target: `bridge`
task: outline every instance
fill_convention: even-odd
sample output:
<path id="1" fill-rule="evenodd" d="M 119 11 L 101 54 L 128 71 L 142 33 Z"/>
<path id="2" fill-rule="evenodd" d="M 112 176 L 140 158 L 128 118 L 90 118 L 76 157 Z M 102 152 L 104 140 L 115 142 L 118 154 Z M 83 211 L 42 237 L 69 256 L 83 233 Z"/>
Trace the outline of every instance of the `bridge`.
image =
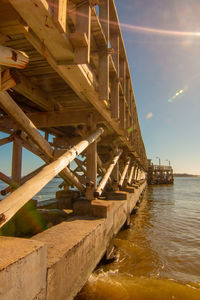
<path id="1" fill-rule="evenodd" d="M 12 143 L 12 161 L 10 177 L 0 171 L 0 179 L 6 183 L 7 187 L 1 191 L 4 198 L 0 203 L 0 227 L 4 226 L 48 183 L 58 174 L 63 180 L 61 194 L 70 195 L 78 192 L 79 200 L 75 206 L 70 201 L 70 208 L 76 212 L 83 212 L 86 206 L 88 212 L 93 204 L 93 216 L 105 217 L 102 211 L 106 206 L 104 199 L 111 199 L 127 200 L 134 191 L 137 196 L 132 209 L 143 192 L 148 164 L 139 123 L 129 67 L 117 13 L 114 0 L 97 1 L 93 0 L 1 0 L 0 8 L 0 131 L 8 135 L 0 140 L 0 145 Z M 22 151 L 23 147 L 43 160 L 44 165 L 22 178 Z M 115 230 L 115 234 L 120 228 L 123 220 Z M 102 255 L 104 249 L 92 267 Z"/>

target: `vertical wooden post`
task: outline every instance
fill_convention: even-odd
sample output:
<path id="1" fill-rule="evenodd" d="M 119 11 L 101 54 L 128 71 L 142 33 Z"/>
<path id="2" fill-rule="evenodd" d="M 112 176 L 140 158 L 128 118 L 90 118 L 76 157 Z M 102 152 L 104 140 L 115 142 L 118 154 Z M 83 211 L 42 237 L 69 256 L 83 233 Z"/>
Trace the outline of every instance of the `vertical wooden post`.
<path id="1" fill-rule="evenodd" d="M 108 52 L 109 44 L 109 0 L 104 0 L 99 7 L 99 16 L 102 27 L 106 38 L 107 44 L 107 45 L 106 49 L 103 49 L 99 54 L 99 100 L 105 102 L 105 104 L 108 104 L 109 96 L 109 56 Z"/>
<path id="2" fill-rule="evenodd" d="M 113 183 L 112 185 L 114 190 L 118 190 L 119 176 L 119 162 L 118 160 L 114 168 L 112 173 Z M 116 146 L 115 151 L 116 155 L 119 151 L 118 146 Z"/>
<path id="3" fill-rule="evenodd" d="M 86 175 L 90 182 L 89 182 L 87 187 L 86 196 L 89 199 L 87 200 L 92 200 L 94 197 L 94 191 L 96 190 L 97 186 L 97 141 L 95 141 L 87 148 L 86 155 Z M 93 115 L 91 115 L 88 121 L 89 129 L 90 133 L 96 130 L 96 124 L 95 124 Z"/>
<path id="4" fill-rule="evenodd" d="M 123 95 L 121 98 L 120 96 L 120 125 L 122 129 L 125 129 L 125 103 Z"/>
<path id="5" fill-rule="evenodd" d="M 54 21 L 58 24 L 62 32 L 66 33 L 67 31 L 67 4 L 68 0 L 56 0 L 50 1 L 48 0 L 50 6 L 53 12 L 53 17 Z"/>
<path id="6" fill-rule="evenodd" d="M 88 3 L 84 3 L 79 5 L 77 5 L 76 12 L 76 32 L 79 33 L 85 34 L 87 39 L 87 46 L 85 47 L 79 47 L 75 48 L 75 53 L 74 51 L 75 58 L 75 62 L 76 62 L 80 64 L 90 63 L 90 47 L 91 27 L 91 8 L 88 1 Z"/>
<path id="7" fill-rule="evenodd" d="M 16 183 L 20 184 L 21 177 L 22 161 L 22 146 L 19 142 L 14 139 L 13 144 L 12 161 L 12 177 L 13 181 L 18 182 Z M 14 129 L 17 130 L 17 126 L 16 125 Z"/>
<path id="8" fill-rule="evenodd" d="M 119 35 L 118 33 L 114 33 L 110 36 L 110 40 L 111 46 L 114 50 L 113 59 L 117 74 L 113 77 L 112 81 L 111 98 L 111 117 L 118 120 L 119 118 Z"/>

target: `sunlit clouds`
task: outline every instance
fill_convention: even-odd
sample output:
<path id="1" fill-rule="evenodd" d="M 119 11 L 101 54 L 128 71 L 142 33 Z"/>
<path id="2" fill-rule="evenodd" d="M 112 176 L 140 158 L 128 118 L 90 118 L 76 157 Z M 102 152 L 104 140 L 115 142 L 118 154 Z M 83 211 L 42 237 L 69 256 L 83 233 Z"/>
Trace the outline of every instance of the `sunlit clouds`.
<path id="1" fill-rule="evenodd" d="M 153 113 L 151 112 L 146 115 L 146 119 L 151 119 L 153 117 Z"/>

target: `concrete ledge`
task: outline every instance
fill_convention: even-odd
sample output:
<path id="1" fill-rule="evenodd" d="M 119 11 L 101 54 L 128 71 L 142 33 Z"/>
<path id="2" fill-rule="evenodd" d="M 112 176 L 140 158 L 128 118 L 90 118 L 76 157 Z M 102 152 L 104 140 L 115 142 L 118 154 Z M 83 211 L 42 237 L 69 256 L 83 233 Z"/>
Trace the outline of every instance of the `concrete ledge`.
<path id="1" fill-rule="evenodd" d="M 36 241 L 26 239 L 22 239 L 7 237 L 0 237 L 0 300 L 7 300 L 38 299 L 45 299 L 46 287 L 46 247 L 43 243 Z"/>
<path id="2" fill-rule="evenodd" d="M 78 292 L 84 284 L 103 255 L 106 248 L 106 243 L 108 239 L 104 225 L 105 219 L 97 220 L 93 218 L 87 219 L 80 219 L 74 218 L 68 222 L 64 222 L 47 230 L 35 236 L 34 240 L 43 241 L 47 246 L 47 300 L 64 299 L 72 299 Z"/>
<path id="3" fill-rule="evenodd" d="M 113 238 L 119 231 L 129 217 L 136 204 L 139 200 L 142 193 L 147 183 L 143 183 L 134 193 L 126 193 L 126 200 L 109 201 L 105 200 L 94 200 L 89 203 L 84 203 L 83 206 L 89 207 L 89 211 L 93 214 L 93 217 L 85 216 L 77 216 L 34 236 L 33 239 L 41 242 L 47 245 L 47 300 L 69 300 L 73 299 L 83 286 L 98 263 L 105 253 Z M 97 220 L 94 216 L 101 218 Z M 77 203 L 77 212 L 78 208 L 79 203 Z"/>

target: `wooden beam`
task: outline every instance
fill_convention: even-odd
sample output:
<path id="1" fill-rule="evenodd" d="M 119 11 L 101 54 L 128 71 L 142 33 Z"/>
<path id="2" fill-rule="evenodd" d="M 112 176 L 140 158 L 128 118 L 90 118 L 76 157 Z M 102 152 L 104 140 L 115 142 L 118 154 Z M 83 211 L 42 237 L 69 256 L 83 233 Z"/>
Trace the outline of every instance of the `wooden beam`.
<path id="1" fill-rule="evenodd" d="M 80 110 L 68 108 L 70 109 L 61 111 L 49 112 L 43 112 L 31 113 L 27 114 L 27 116 L 35 125 L 38 128 L 58 127 L 63 126 L 74 126 L 88 123 L 88 119 L 91 113 L 94 113 L 96 124 L 105 122 L 103 118 L 97 113 L 92 109 L 78 109 Z"/>
<path id="2" fill-rule="evenodd" d="M 122 187 L 125 179 L 126 175 L 127 174 L 130 163 L 130 158 L 129 158 L 126 163 L 119 182 L 119 187 Z"/>
<path id="3" fill-rule="evenodd" d="M 111 87 L 111 117 L 116 118 L 114 119 L 119 120 L 119 37 L 118 33 L 117 33 L 110 35 L 110 39 L 111 45 L 114 50 L 113 56 L 112 54 L 114 64 L 116 69 L 116 75 L 112 78 Z"/>
<path id="4" fill-rule="evenodd" d="M 4 174 L 5 173 L 0 172 L 0 180 L 1 180 L 6 183 L 8 184 L 13 188 L 17 188 L 18 186 L 18 184 L 11 179 L 11 178 Z"/>
<path id="5" fill-rule="evenodd" d="M 109 0 L 104 0 L 99 7 L 99 16 L 100 20 L 106 40 L 107 44 L 106 48 L 102 50 L 99 54 L 99 100 L 107 103 L 109 99 L 109 55 L 108 51 L 109 45 Z"/>
<path id="6" fill-rule="evenodd" d="M 90 49 L 91 29 L 91 9 L 88 1 L 84 3 L 77 5 L 76 10 L 76 30 L 75 34 L 71 34 L 70 37 L 72 41 L 72 38 L 74 43 L 75 41 L 74 35 L 75 36 L 77 40 L 77 32 L 79 36 L 78 42 L 80 42 L 80 38 L 82 37 L 82 42 L 75 45 L 74 55 L 74 59 L 75 63 L 79 64 L 83 64 L 90 63 Z M 84 41 L 87 45 L 85 47 L 83 44 Z"/>
<path id="7" fill-rule="evenodd" d="M 38 174 L 33 177 L 11 194 L 5 198 L 0 202 L 0 227 L 1 227 L 12 218 L 13 215 L 26 203 L 36 194 L 49 182 L 58 174 L 67 167 L 70 163 L 72 161 L 81 153 L 92 143 L 103 133 L 103 129 L 99 128 L 97 131 L 92 134 L 87 138 L 71 149 L 69 150 L 63 155 L 55 161 L 44 167 Z"/>
<path id="8" fill-rule="evenodd" d="M 13 135 L 12 134 L 8 137 L 0 139 L 0 146 L 4 145 L 13 141 Z"/>
<path id="9" fill-rule="evenodd" d="M 131 185 L 133 177 L 135 167 L 134 164 L 131 168 L 131 169 L 128 179 L 127 184 L 130 185 Z"/>
<path id="10" fill-rule="evenodd" d="M 54 22 L 58 25 L 58 28 L 60 28 L 60 32 L 65 33 L 67 32 L 67 6 L 68 0 L 57 0 L 53 2 L 52 11 L 53 9 L 53 18 Z M 51 0 L 49 4 L 51 5 L 52 1 Z"/>
<path id="11" fill-rule="evenodd" d="M 9 95 L 7 92 L 0 92 L 0 103 L 3 108 L 20 127 L 24 129 L 35 143 L 38 144 L 43 153 L 47 155 L 49 157 L 53 157 L 53 151 L 50 146 L 48 142 L 44 139 L 38 131 L 34 124 L 30 121 L 24 113 L 15 102 Z"/>
<path id="12" fill-rule="evenodd" d="M 92 188 L 91 186 L 92 194 L 93 194 L 97 187 L 97 142 L 95 141 L 87 148 L 86 155 L 86 164 L 87 176 L 90 181 L 91 184 L 92 182 Z M 88 119 L 88 127 L 90 132 L 94 131 L 96 128 L 96 121 L 94 115 L 93 116 L 92 113 Z"/>
<path id="13" fill-rule="evenodd" d="M 112 172 L 114 168 L 122 153 L 122 151 L 120 151 L 113 159 L 113 160 L 107 170 L 104 176 L 99 184 L 99 185 L 95 193 L 95 197 L 99 197 L 102 193 Z"/>
<path id="14" fill-rule="evenodd" d="M 23 52 L 10 48 L 0 45 L 0 65 L 4 66 L 17 68 L 22 69 L 24 69 L 27 65 L 29 61 L 29 57 Z"/>
<path id="15" fill-rule="evenodd" d="M 50 111 L 54 110 L 54 104 L 50 96 L 35 84 L 28 78 L 27 78 L 19 72 L 17 71 L 12 71 L 11 70 L 10 75 L 17 84 L 14 88 L 16 91 L 29 99 L 36 104 L 41 108 L 45 110 Z"/>
<path id="16" fill-rule="evenodd" d="M 51 14 L 51 6 L 46 1 L 36 0 L 32 1 L 22 0 L 8 0 L 30 28 L 32 28 L 36 35 L 40 36 L 43 43 L 43 48 L 44 50 L 44 45 L 48 48 L 53 56 L 57 61 L 66 60 L 73 60 L 74 55 L 73 54 L 73 50 L 67 36 L 62 34 L 59 32 L 60 28 L 56 23 Z"/>
<path id="17" fill-rule="evenodd" d="M 18 183 L 19 185 L 20 183 L 21 178 L 22 162 L 22 147 L 21 143 L 17 142 L 14 138 L 13 144 L 12 161 L 12 179 Z M 17 129 L 15 126 L 15 130 Z"/>
<path id="18" fill-rule="evenodd" d="M 1 80 L 0 91 L 5 91 L 11 88 L 14 88 L 16 86 L 16 82 L 13 77 L 12 77 L 9 69 L 4 70 L 1 74 Z"/>

